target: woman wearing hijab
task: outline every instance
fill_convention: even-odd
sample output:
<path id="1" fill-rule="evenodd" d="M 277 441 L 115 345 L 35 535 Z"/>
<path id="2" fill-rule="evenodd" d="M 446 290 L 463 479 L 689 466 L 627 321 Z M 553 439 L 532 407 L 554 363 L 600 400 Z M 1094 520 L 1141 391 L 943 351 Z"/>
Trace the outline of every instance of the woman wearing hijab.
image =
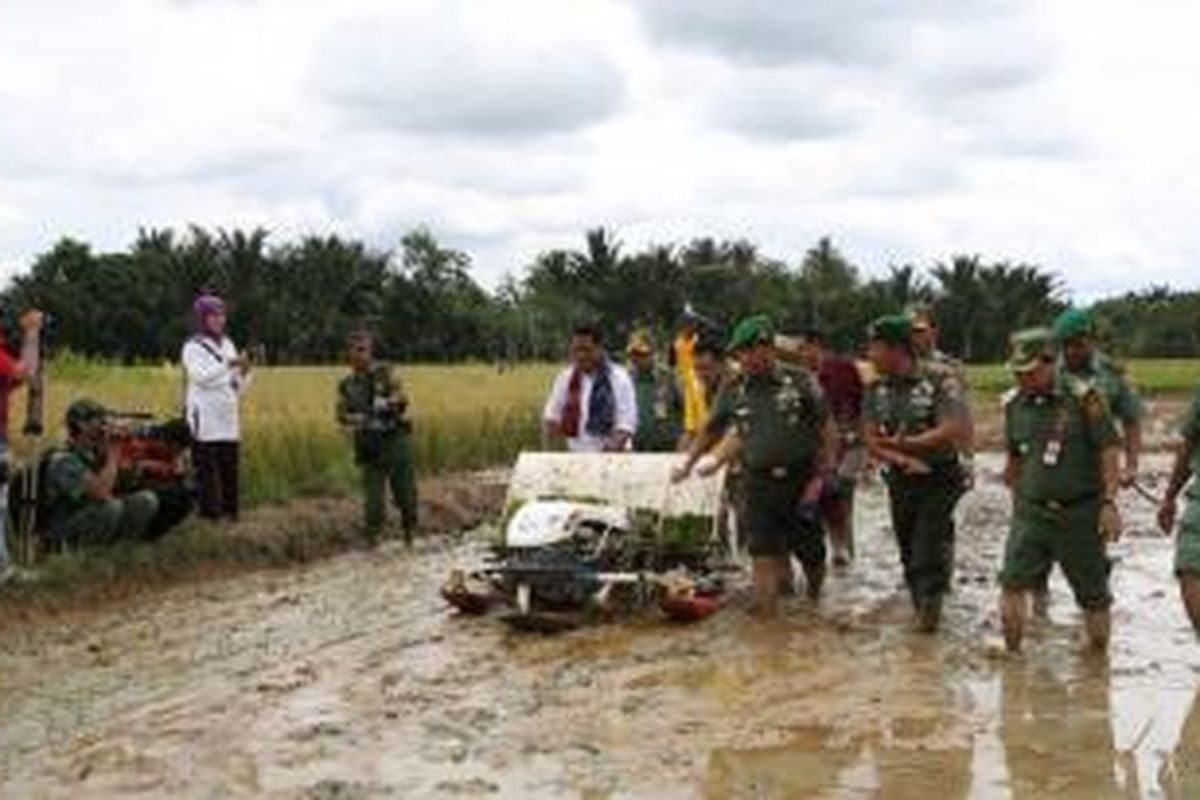
<path id="1" fill-rule="evenodd" d="M 202 295 L 193 303 L 195 333 L 183 346 L 182 360 L 186 375 L 186 413 L 194 441 L 193 455 L 197 482 L 199 514 L 208 519 L 237 519 L 239 506 L 239 452 L 240 432 L 239 399 L 249 382 L 250 364 L 225 334 L 226 312 L 224 301 L 214 295 Z"/>

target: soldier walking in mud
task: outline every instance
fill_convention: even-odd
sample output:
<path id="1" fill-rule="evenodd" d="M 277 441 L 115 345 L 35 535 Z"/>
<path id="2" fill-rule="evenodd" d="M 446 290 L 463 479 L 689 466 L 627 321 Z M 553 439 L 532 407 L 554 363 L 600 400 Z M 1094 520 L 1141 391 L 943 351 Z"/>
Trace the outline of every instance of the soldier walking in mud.
<path id="1" fill-rule="evenodd" d="M 875 320 L 869 331 L 871 361 L 879 378 L 869 386 L 864 404 L 864 435 L 871 455 L 882 464 L 889 493 L 892 517 L 905 577 L 921 631 L 934 633 L 940 624 L 943 597 L 949 586 L 955 529 L 953 511 L 966 486 L 959 452 L 971 434 L 962 387 L 954 371 L 943 365 L 918 359 L 913 345 L 912 322 L 908 315 L 892 315 Z"/>
<path id="2" fill-rule="evenodd" d="M 1121 486 L 1127 489 L 1136 483 L 1142 440 L 1141 424 L 1144 413 L 1143 403 L 1122 369 L 1096 347 L 1096 334 L 1094 321 L 1090 313 L 1083 309 L 1073 308 L 1061 313 L 1054 321 L 1053 332 L 1060 350 L 1059 368 L 1071 377 L 1089 384 L 1097 390 L 1105 401 L 1109 411 L 1119 425 L 1124 445 L 1124 462 L 1120 475 Z M 1049 606 L 1049 570 L 1039 580 L 1034 592 L 1035 612 L 1044 616 Z"/>
<path id="3" fill-rule="evenodd" d="M 1119 438 L 1103 397 L 1093 385 L 1057 371 L 1054 334 L 1046 328 L 1021 331 L 1013 336 L 1010 366 L 1019 386 L 1005 397 L 1006 482 L 1014 495 L 1013 512 L 1000 579 L 1003 588 L 1001 608 L 1006 647 L 1019 653 L 1028 614 L 1028 593 L 1056 561 L 1062 567 L 1079 606 L 1084 610 L 1088 643 L 1093 652 L 1106 650 L 1110 634 L 1109 566 L 1104 544 L 1121 536 L 1121 520 L 1115 504 L 1119 474 Z"/>
<path id="4" fill-rule="evenodd" d="M 412 425 L 407 418 L 408 399 L 399 381 L 388 366 L 373 360 L 373 339 L 369 333 L 359 332 L 351 337 L 349 357 L 351 373 L 339 382 L 336 414 L 338 423 L 353 435 L 356 462 L 362 471 L 362 481 L 365 537 L 372 546 L 378 543 L 385 519 L 385 485 L 390 488 L 392 497 L 400 511 L 405 542 L 410 545 L 417 525 L 418 504 L 411 436 Z"/>
<path id="5" fill-rule="evenodd" d="M 804 515 L 804 504 L 814 505 L 821 486 L 820 475 L 828 472 L 833 430 L 823 393 L 810 372 L 789 368 L 775 361 L 773 324 L 765 315 L 747 318 L 737 325 L 728 349 L 738 361 L 742 372 L 725 387 L 718 396 L 705 430 L 706 439 L 728 436 L 731 445 L 721 448 L 721 456 L 700 466 L 701 473 L 711 474 L 727 459 L 738 457 L 746 472 L 746 528 L 753 567 L 753 579 L 757 613 L 766 618 L 774 617 L 781 583 L 786 579 L 788 561 L 794 552 L 805 571 L 808 597 L 818 599 L 824 579 L 826 554 L 823 534 L 817 521 Z M 678 481 L 686 477 L 705 451 L 699 440 L 674 476 Z"/>
<path id="6" fill-rule="evenodd" d="M 1195 631 L 1200 637 L 1200 484 L 1193 479 L 1200 468 L 1200 409 L 1200 389 L 1193 398 L 1182 428 L 1182 440 L 1178 446 L 1167 490 L 1158 514 L 1159 525 L 1165 534 L 1170 535 L 1175 527 L 1178 515 L 1177 500 L 1184 488 L 1188 487 L 1185 509 L 1176 534 L 1174 570 L 1179 583 L 1182 600 Z"/>

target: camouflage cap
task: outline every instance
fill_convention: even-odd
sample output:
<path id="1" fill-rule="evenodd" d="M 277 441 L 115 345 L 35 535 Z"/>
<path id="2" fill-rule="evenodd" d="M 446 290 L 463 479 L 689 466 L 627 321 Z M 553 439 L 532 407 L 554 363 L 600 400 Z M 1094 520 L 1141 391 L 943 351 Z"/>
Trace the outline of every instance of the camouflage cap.
<path id="1" fill-rule="evenodd" d="M 868 338 L 872 341 L 879 341 L 890 344 L 901 345 L 908 345 L 912 343 L 913 321 L 907 314 L 894 314 L 881 317 L 872 322 L 868 330 Z"/>
<path id="2" fill-rule="evenodd" d="M 728 346 L 728 351 L 735 352 L 759 344 L 772 343 L 774 339 L 774 324 L 767 315 L 755 315 L 742 320 L 736 325 Z"/>
<path id="3" fill-rule="evenodd" d="M 1087 310 L 1080 308 L 1069 308 L 1061 313 L 1055 320 L 1053 324 L 1053 334 L 1061 342 L 1080 337 L 1093 335 L 1094 329 L 1092 315 Z"/>
<path id="4" fill-rule="evenodd" d="M 927 331 L 936 327 L 932 313 L 928 307 L 923 305 L 914 305 L 907 309 L 906 314 L 911 321 L 913 331 Z"/>
<path id="5" fill-rule="evenodd" d="M 96 401 L 88 398 L 81 398 L 70 405 L 66 413 L 66 421 L 68 428 L 75 429 L 85 424 L 102 419 L 107 415 L 106 409 Z"/>
<path id="6" fill-rule="evenodd" d="M 1053 361 L 1057 355 L 1057 350 L 1055 332 L 1046 326 L 1021 330 L 1010 336 L 1010 356 L 1007 366 L 1013 372 L 1018 373 L 1029 372 L 1045 361 Z"/>
<path id="7" fill-rule="evenodd" d="M 654 349 L 652 340 L 648 332 L 644 331 L 635 331 L 631 335 L 626 348 L 626 352 L 631 355 L 635 354 L 648 355 L 652 354 Z"/>

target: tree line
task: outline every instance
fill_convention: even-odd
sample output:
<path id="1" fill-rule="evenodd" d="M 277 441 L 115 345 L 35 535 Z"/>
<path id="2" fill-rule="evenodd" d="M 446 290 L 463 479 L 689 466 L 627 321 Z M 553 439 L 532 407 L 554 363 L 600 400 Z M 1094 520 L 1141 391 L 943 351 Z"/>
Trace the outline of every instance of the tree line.
<path id="1" fill-rule="evenodd" d="M 379 334 L 384 357 L 404 361 L 518 360 L 560 358 L 569 329 L 580 320 L 596 321 L 619 343 L 635 328 L 650 328 L 664 343 L 690 307 L 719 332 L 749 313 L 768 313 L 785 330 L 820 329 L 834 346 L 847 351 L 861 348 L 868 322 L 877 316 L 916 305 L 928 306 L 939 321 L 944 349 L 974 363 L 1004 358 L 1010 330 L 1048 321 L 1068 304 L 1063 285 L 1054 273 L 1036 265 L 958 255 L 923 268 L 913 265 L 890 266 L 884 275 L 867 276 L 825 237 L 793 263 L 765 255 L 751 242 L 699 238 L 682 245 L 656 245 L 629 252 L 608 229 L 588 231 L 580 248 L 542 252 L 522 271 L 488 292 L 472 276 L 469 254 L 440 244 L 428 229 L 408 232 L 392 252 L 336 236 L 311 236 L 275 245 L 266 230 L 211 230 L 193 226 L 186 231 L 143 230 L 126 251 L 102 253 L 74 239 L 63 239 L 14 279 L 1 298 L 8 309 L 36 306 L 51 314 L 56 345 L 87 356 L 127 362 L 173 359 L 190 330 L 190 306 L 200 291 L 217 291 L 230 302 L 232 334 L 270 363 L 321 363 L 340 359 L 348 333 L 365 325 Z M 1200 293 L 1156 288 L 1101 301 L 1096 308 L 1104 329 L 1121 331 L 1119 351 L 1127 357 L 1195 356 Z"/>

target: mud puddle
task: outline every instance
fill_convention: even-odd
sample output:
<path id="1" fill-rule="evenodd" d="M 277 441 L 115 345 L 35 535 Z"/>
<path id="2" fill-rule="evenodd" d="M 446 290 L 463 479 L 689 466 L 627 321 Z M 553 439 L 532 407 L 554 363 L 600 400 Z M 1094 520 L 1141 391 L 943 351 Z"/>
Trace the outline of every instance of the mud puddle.
<path id="1" fill-rule="evenodd" d="M 864 490 L 859 512 L 859 562 L 832 581 L 819 609 L 795 599 L 779 623 L 760 625 L 746 617 L 742 595 L 726 611 L 699 625 L 679 628 L 650 618 L 551 638 L 509 633 L 495 622 L 456 618 L 444 611 L 436 591 L 447 570 L 481 550 L 481 538 L 424 540 L 411 555 L 399 547 L 347 555 L 303 569 L 178 588 L 149 601 L 101 613 L 87 622 L 17 629 L 0 637 L 0 797 L 264 797 L 281 798 L 465 797 L 1025 798 L 1200 797 L 1200 648 L 1189 631 L 1170 578 L 1170 542 L 1153 534 L 1153 508 L 1132 493 L 1123 503 L 1130 532 L 1117 548 L 1115 642 L 1107 664 L 1076 656 L 1078 619 L 1065 585 L 1056 575 L 1051 618 L 1033 629 L 1024 659 L 997 658 L 996 570 L 1008 509 L 995 457 L 981 458 L 980 486 L 962 504 L 956 585 L 939 638 L 913 634 L 879 485 Z M 1161 489 L 1165 461 L 1150 460 Z"/>

